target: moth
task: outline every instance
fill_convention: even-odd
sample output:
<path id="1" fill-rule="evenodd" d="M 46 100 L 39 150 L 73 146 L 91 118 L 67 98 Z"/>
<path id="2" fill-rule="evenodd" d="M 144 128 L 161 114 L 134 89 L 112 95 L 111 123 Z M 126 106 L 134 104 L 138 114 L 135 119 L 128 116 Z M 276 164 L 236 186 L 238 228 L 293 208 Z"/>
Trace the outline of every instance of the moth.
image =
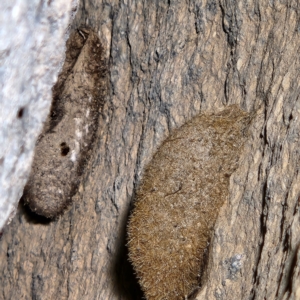
<path id="1" fill-rule="evenodd" d="M 240 109 L 238 105 L 232 105 L 215 114 L 200 114 L 179 128 L 173 131 L 156 152 L 145 171 L 136 193 L 133 212 L 130 217 L 128 225 L 128 243 L 129 257 L 147 300 L 173 299 L 187 299 L 198 288 L 204 272 L 207 246 L 220 208 L 228 196 L 230 175 L 237 169 L 240 155 L 247 136 L 246 132 L 252 115 Z"/>
<path id="2" fill-rule="evenodd" d="M 57 82 L 53 89 L 53 100 L 50 113 L 45 123 L 43 131 L 37 142 L 30 176 L 23 193 L 23 198 L 32 211 L 47 218 L 53 218 L 62 213 L 71 201 L 72 197 L 76 192 L 85 166 L 90 154 L 97 127 L 99 114 L 104 103 L 106 65 L 104 57 L 104 51 L 97 34 L 88 28 L 82 28 L 71 34 L 67 43 L 66 58 Z"/>

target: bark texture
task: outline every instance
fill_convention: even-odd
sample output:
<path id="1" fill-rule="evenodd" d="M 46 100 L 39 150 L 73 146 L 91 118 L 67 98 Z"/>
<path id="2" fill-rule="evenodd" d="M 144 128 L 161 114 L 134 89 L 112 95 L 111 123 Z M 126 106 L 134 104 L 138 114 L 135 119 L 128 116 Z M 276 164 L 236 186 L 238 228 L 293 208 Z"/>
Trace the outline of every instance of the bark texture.
<path id="1" fill-rule="evenodd" d="M 92 155 L 72 205 L 64 215 L 51 222 L 38 218 L 20 205 L 16 218 L 4 230 L 0 243 L 1 299 L 141 299 L 141 295 L 130 275 L 130 266 L 126 263 L 125 232 L 131 201 L 144 169 L 158 147 L 171 131 L 201 112 L 213 112 L 230 104 L 237 104 L 249 113 L 260 107 L 260 111 L 249 130 L 249 137 L 242 152 L 240 166 L 230 178 L 229 198 L 222 208 L 216 224 L 210 248 L 206 280 L 196 299 L 299 299 L 300 248 L 299 173 L 300 144 L 299 133 L 300 124 L 299 75 L 300 17 L 299 13 L 300 1 L 224 1 L 94 1 L 81 2 L 72 29 L 87 25 L 97 31 L 109 61 L 109 90 L 102 112 Z"/>

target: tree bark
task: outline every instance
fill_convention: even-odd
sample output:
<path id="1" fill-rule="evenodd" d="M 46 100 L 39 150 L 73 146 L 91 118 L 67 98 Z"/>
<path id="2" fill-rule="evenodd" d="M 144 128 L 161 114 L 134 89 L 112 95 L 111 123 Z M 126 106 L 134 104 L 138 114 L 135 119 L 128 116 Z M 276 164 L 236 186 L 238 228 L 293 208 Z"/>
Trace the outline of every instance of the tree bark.
<path id="1" fill-rule="evenodd" d="M 230 179 L 230 197 L 221 209 L 210 247 L 206 279 L 196 299 L 300 299 L 300 247 L 299 176 L 300 142 L 299 138 L 300 114 L 299 88 L 300 1 L 199 1 L 81 1 L 72 26 L 73 30 L 86 24 L 98 32 L 109 63 L 109 89 L 100 118 L 93 152 L 71 206 L 62 216 L 51 222 L 36 217 L 21 205 L 14 220 L 4 230 L 0 243 L 1 299 L 141 299 L 141 294 L 126 256 L 125 238 L 126 225 L 132 199 L 145 167 L 158 147 L 171 131 L 201 112 L 214 112 L 229 104 L 239 104 L 241 108 L 249 112 L 258 111 L 240 160 L 240 166 Z"/>

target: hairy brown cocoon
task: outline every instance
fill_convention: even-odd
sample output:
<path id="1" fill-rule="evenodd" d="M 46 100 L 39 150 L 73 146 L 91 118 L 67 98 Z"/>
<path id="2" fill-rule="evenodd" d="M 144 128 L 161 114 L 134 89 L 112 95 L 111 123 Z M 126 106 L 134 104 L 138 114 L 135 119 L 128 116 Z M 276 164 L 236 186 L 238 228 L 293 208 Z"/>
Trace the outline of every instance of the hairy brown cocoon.
<path id="1" fill-rule="evenodd" d="M 52 107 L 43 131 L 37 143 L 30 178 L 24 190 L 23 198 L 33 211 L 48 218 L 53 218 L 63 211 L 67 206 L 77 189 L 84 166 L 88 158 L 92 143 L 94 139 L 98 121 L 99 111 L 103 105 L 105 78 L 105 63 L 103 57 L 103 49 L 96 33 L 86 28 L 82 28 L 71 35 L 67 43 L 66 59 L 61 73 L 56 84 L 53 89 L 53 100 Z"/>
<path id="2" fill-rule="evenodd" d="M 204 264 L 204 252 L 207 246 L 220 208 L 228 196 L 229 177 L 236 169 L 250 120 L 249 114 L 243 111 L 235 104 L 216 114 L 203 114 L 196 117 L 172 133 L 159 149 L 146 169 L 136 195 L 135 206 L 128 225 L 128 236 L 129 258 L 133 265 L 147 300 L 178 299 L 185 299 L 199 284 Z"/>

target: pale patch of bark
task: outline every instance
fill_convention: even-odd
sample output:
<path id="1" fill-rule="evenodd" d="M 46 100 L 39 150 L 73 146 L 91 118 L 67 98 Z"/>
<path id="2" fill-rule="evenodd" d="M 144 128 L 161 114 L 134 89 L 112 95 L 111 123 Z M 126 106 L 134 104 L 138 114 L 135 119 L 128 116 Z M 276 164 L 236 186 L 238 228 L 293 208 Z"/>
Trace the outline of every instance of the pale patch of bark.
<path id="1" fill-rule="evenodd" d="M 76 10 L 76 0 L 31 1 L 0 0 L 0 97 L 1 101 L 0 118 L 0 204 L 0 230 L 7 221 L 11 221 L 15 214 L 25 183 L 28 178 L 34 152 L 35 143 L 49 111 L 51 103 L 51 90 L 57 78 L 64 56 L 65 43 L 67 36 L 69 22 Z"/>

